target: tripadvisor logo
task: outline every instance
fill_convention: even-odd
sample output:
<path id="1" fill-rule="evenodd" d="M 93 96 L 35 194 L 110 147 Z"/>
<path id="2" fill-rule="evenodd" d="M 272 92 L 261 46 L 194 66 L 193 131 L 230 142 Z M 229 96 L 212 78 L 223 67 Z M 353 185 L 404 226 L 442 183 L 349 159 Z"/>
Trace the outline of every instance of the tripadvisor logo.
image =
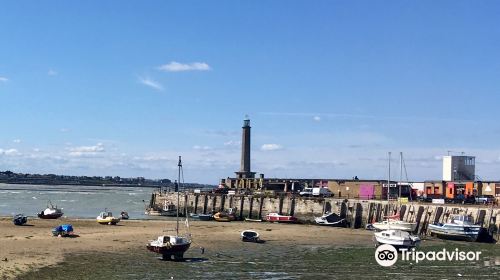
<path id="1" fill-rule="evenodd" d="M 414 247 L 410 250 L 405 248 L 399 249 L 401 261 L 409 261 L 418 263 L 425 260 L 428 261 L 479 261 L 479 258 L 482 252 L 478 251 L 460 251 L 457 247 L 454 251 L 449 251 L 443 248 L 442 250 L 425 252 L 421 251 L 416 251 Z M 375 258 L 378 264 L 382 266 L 387 267 L 394 265 L 398 259 L 398 250 L 392 245 L 385 244 L 378 247 L 375 252 Z"/>

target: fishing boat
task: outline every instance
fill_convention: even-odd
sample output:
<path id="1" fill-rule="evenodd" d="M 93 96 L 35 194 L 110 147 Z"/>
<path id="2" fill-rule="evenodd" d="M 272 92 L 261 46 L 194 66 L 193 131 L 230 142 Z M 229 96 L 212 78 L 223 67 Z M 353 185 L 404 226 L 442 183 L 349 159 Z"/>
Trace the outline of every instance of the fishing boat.
<path id="1" fill-rule="evenodd" d="M 213 217 L 216 221 L 221 222 L 228 222 L 236 220 L 236 214 L 235 216 L 236 210 L 236 208 L 230 208 L 226 210 L 228 211 L 221 211 L 214 214 Z"/>
<path id="2" fill-rule="evenodd" d="M 53 236 L 57 236 L 66 237 L 71 236 L 73 233 L 73 228 L 71 224 L 62 224 L 64 225 L 60 225 L 52 229 L 52 232 Z"/>
<path id="3" fill-rule="evenodd" d="M 155 216 L 164 216 L 175 217 L 177 214 L 176 205 L 171 202 L 164 200 L 162 208 L 148 208 L 145 213 L 146 215 Z"/>
<path id="4" fill-rule="evenodd" d="M 99 216 L 96 217 L 97 222 L 102 225 L 116 225 L 122 219 L 119 217 L 114 217 L 112 213 L 113 212 L 106 211 L 105 209 L 105 211 L 100 213 Z"/>
<path id="5" fill-rule="evenodd" d="M 477 240 L 481 226 L 474 224 L 472 216 L 460 215 L 451 216 L 451 222 L 442 224 L 444 223 L 429 224 L 428 227 L 431 236 L 436 236 L 440 238 L 456 240 L 475 241 Z"/>
<path id="6" fill-rule="evenodd" d="M 191 219 L 194 219 L 202 221 L 209 221 L 213 219 L 213 215 L 211 214 L 198 214 L 190 213 L 189 215 Z"/>
<path id="7" fill-rule="evenodd" d="M 259 236 L 260 236 L 259 233 L 253 230 L 245 230 L 241 232 L 241 240 L 244 242 L 258 242 L 260 241 Z"/>
<path id="8" fill-rule="evenodd" d="M 346 224 L 346 220 L 345 218 L 341 218 L 338 214 L 334 213 L 330 213 L 328 212 L 326 213 L 320 217 L 315 217 L 315 220 L 316 224 L 320 225 L 331 226 L 345 226 Z"/>
<path id="9" fill-rule="evenodd" d="M 37 216 L 42 219 L 56 219 L 62 216 L 63 215 L 62 208 L 57 208 L 57 204 L 55 207 L 50 201 L 48 201 L 47 208 L 39 213 L 38 214 Z"/>
<path id="10" fill-rule="evenodd" d="M 125 220 L 129 219 L 129 217 L 128 212 L 124 211 L 123 211 L 120 213 L 121 219 Z"/>
<path id="11" fill-rule="evenodd" d="M 177 206 L 175 234 L 169 235 L 161 235 L 155 240 L 150 240 L 146 246 L 148 250 L 162 255 L 162 259 L 165 260 L 182 260 L 184 254 L 189 248 L 192 242 L 191 238 L 191 234 L 189 232 L 189 226 L 188 219 L 189 215 L 186 215 L 186 231 L 185 235 L 180 236 L 179 231 L 179 211 Z M 182 163 L 181 158 L 179 155 L 178 168 L 178 179 L 179 185 L 181 181 Z M 179 197 L 179 189 L 177 192 L 177 205 L 179 205 L 180 198 Z"/>
<path id="12" fill-rule="evenodd" d="M 385 221 L 373 223 L 372 226 L 377 230 L 400 230 L 410 232 L 414 232 L 416 228 L 417 224 L 415 223 L 402 221 L 398 219 L 386 219 Z"/>
<path id="13" fill-rule="evenodd" d="M 406 231 L 401 230 L 397 230 L 389 229 L 391 230 L 386 230 L 374 233 L 375 238 L 378 244 L 387 244 L 392 245 L 395 247 L 406 247 L 406 248 L 418 246 L 420 242 L 420 238 L 416 235 L 412 235 Z"/>
<path id="14" fill-rule="evenodd" d="M 27 223 L 27 219 L 29 218 L 23 214 L 18 214 L 13 217 L 13 221 L 14 225 L 19 225 L 17 226 L 23 225 Z"/>
<path id="15" fill-rule="evenodd" d="M 266 220 L 269 222 L 289 223 L 293 223 L 297 222 L 297 218 L 293 216 L 285 215 L 281 215 L 277 213 L 270 213 L 266 215 Z"/>

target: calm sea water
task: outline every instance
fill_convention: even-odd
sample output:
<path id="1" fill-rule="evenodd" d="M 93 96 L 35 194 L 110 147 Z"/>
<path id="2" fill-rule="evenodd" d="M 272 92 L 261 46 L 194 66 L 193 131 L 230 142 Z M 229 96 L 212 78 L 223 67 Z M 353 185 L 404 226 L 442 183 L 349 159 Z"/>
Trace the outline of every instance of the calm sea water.
<path id="1" fill-rule="evenodd" d="M 106 208 L 116 214 L 118 214 L 122 211 L 127 211 L 131 219 L 139 219 L 150 218 L 144 214 L 145 207 L 145 203 L 149 203 L 149 199 L 154 188 L 128 187 L 71 186 L 28 185 L 0 184 L 0 215 L 5 216 L 12 215 L 16 213 L 23 213 L 29 216 L 36 216 L 36 214 L 45 209 L 49 200 L 60 208 L 63 208 L 64 216 L 80 218 L 94 218 L 102 211 Z"/>

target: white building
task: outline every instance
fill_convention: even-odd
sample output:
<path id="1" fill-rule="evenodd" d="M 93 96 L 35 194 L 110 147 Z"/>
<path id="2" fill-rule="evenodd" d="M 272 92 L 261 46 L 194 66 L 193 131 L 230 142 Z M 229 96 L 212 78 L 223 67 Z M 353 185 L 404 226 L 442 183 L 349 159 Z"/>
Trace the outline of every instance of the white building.
<path id="1" fill-rule="evenodd" d="M 474 181 L 475 177 L 475 157 L 471 156 L 443 156 L 443 181 Z"/>

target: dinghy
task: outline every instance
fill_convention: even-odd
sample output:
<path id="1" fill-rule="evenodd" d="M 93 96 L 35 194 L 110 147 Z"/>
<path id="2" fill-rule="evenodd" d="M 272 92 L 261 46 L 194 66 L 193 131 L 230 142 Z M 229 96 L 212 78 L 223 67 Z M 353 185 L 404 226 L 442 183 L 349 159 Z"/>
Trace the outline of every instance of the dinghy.
<path id="1" fill-rule="evenodd" d="M 316 224 L 320 225 L 331 226 L 340 226 L 345 227 L 346 223 L 346 222 L 345 218 L 341 218 L 340 216 L 335 213 L 326 213 L 320 217 L 315 217 L 315 220 Z"/>
<path id="2" fill-rule="evenodd" d="M 253 230 L 245 230 L 241 232 L 241 240 L 244 242 L 258 242 L 260 241 L 259 236 L 260 236 L 259 233 Z"/>
<path id="3" fill-rule="evenodd" d="M 374 233 L 375 238 L 378 244 L 387 244 L 391 245 L 395 247 L 406 247 L 406 248 L 418 246 L 420 242 L 420 238 L 416 235 L 410 235 L 407 231 L 397 230 L 386 230 Z"/>
<path id="4" fill-rule="evenodd" d="M 27 223 L 27 216 L 26 216 L 23 214 L 18 214 L 13 217 L 13 221 L 14 225 L 21 226 L 19 225 L 23 225 Z"/>

